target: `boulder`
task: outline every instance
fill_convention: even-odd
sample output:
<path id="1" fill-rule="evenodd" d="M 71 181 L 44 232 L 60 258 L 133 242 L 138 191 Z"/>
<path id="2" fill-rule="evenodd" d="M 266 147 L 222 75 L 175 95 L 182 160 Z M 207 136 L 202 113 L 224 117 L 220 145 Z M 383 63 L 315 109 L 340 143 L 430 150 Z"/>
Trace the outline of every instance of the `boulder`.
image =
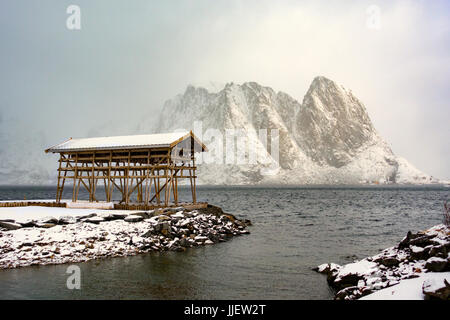
<path id="1" fill-rule="evenodd" d="M 113 213 L 109 213 L 109 212 L 107 213 L 102 213 L 98 214 L 98 217 L 100 217 L 104 219 L 104 221 L 109 221 L 118 219 Z"/>
<path id="2" fill-rule="evenodd" d="M 425 297 L 425 300 L 449 300 L 450 298 L 450 285 L 446 279 L 442 281 L 440 281 L 432 279 L 428 279 L 426 280 L 425 280 L 422 287 L 422 291 Z"/>
<path id="3" fill-rule="evenodd" d="M 77 221 L 77 219 L 73 216 L 63 216 L 58 219 L 58 224 L 63 224 L 63 225 L 76 223 Z"/>
<path id="4" fill-rule="evenodd" d="M 193 221 L 190 219 L 183 219 L 185 220 L 180 220 L 179 225 L 179 226 L 183 228 L 189 225 L 190 223 L 191 225 Z"/>
<path id="5" fill-rule="evenodd" d="M 429 254 L 432 257 L 437 257 L 446 258 L 448 254 L 446 245 L 437 245 L 439 246 L 434 246 L 430 249 Z"/>
<path id="6" fill-rule="evenodd" d="M 196 236 L 195 236 L 194 240 L 197 242 L 203 242 L 207 240 L 209 240 L 209 238 L 205 236 L 198 235 Z"/>
<path id="7" fill-rule="evenodd" d="M 46 217 L 39 220 L 40 224 L 41 223 L 47 224 L 46 223 L 56 224 L 58 223 L 58 219 L 57 219 L 53 217 L 49 216 L 50 217 Z"/>
<path id="8" fill-rule="evenodd" d="M 410 250 L 411 254 L 410 255 L 413 260 L 422 260 L 426 258 L 427 254 L 426 250 L 423 248 L 418 246 L 412 245 L 410 245 Z"/>
<path id="9" fill-rule="evenodd" d="M 195 212 L 196 211 L 189 211 L 188 210 L 184 211 L 185 218 L 186 217 L 193 217 Z"/>
<path id="10" fill-rule="evenodd" d="M 157 223 L 154 227 L 155 232 L 160 232 L 165 233 L 162 231 L 167 231 L 165 232 L 171 231 L 171 227 L 168 221 L 164 221 Z"/>
<path id="11" fill-rule="evenodd" d="M 345 275 L 338 278 L 336 278 L 332 275 L 330 275 L 327 279 L 328 283 L 334 288 L 340 290 L 348 287 L 352 287 L 357 286 L 357 285 L 359 281 L 365 279 L 362 275 L 350 273 Z"/>
<path id="12" fill-rule="evenodd" d="M 389 256 L 383 256 L 378 258 L 374 261 L 376 262 L 387 267 L 391 267 L 398 266 L 400 262 L 397 258 Z"/>
<path id="13" fill-rule="evenodd" d="M 35 226 L 41 228 L 51 228 L 55 226 L 56 226 L 56 224 L 50 223 L 46 223 L 38 222 L 40 223 L 36 223 Z"/>
<path id="14" fill-rule="evenodd" d="M 129 214 L 130 213 L 117 212 L 113 212 L 112 215 L 115 221 L 116 220 L 122 220 L 128 216 Z"/>
<path id="15" fill-rule="evenodd" d="M 405 238 L 399 243 L 398 248 L 402 249 L 406 248 L 411 245 L 422 247 L 424 247 L 433 243 L 434 242 L 430 240 L 435 236 L 431 235 L 426 235 L 422 233 L 418 233 L 414 234 L 409 231 L 408 232 Z"/>
<path id="16" fill-rule="evenodd" d="M 148 213 L 144 211 L 140 211 L 138 212 L 133 212 L 130 214 L 136 216 L 140 216 L 144 219 L 147 219 L 151 217 L 147 214 Z"/>
<path id="17" fill-rule="evenodd" d="M 77 220 L 77 221 L 89 218 L 96 216 L 98 215 L 96 213 L 92 213 L 90 214 L 79 215 L 75 217 Z"/>
<path id="18" fill-rule="evenodd" d="M 181 219 L 185 217 L 183 213 L 183 211 L 179 211 L 175 213 L 170 216 L 173 219 Z"/>
<path id="19" fill-rule="evenodd" d="M 434 238 L 434 235 L 422 235 L 410 240 L 408 244 L 420 247 L 425 247 L 429 245 L 435 244 L 435 242 L 430 239 Z"/>
<path id="20" fill-rule="evenodd" d="M 134 213 L 132 214 L 127 216 L 124 220 L 124 221 L 131 222 L 138 222 L 143 220 L 144 218 L 141 216 L 139 215 L 135 215 Z"/>
<path id="21" fill-rule="evenodd" d="M 34 227 L 36 225 L 36 221 L 34 220 L 24 220 L 26 221 L 22 221 L 18 222 L 21 226 L 25 228 L 28 227 Z"/>
<path id="22" fill-rule="evenodd" d="M 342 266 L 339 265 L 334 263 L 329 263 L 325 264 L 322 264 L 312 270 L 319 272 L 319 273 L 328 274 L 326 275 L 337 272 Z"/>
<path id="23" fill-rule="evenodd" d="M 0 221 L 0 227 L 4 228 L 8 230 L 14 230 L 22 228 L 22 225 L 17 223 L 11 222 L 7 222 L 3 220 L 4 221 Z"/>
<path id="24" fill-rule="evenodd" d="M 180 243 L 180 240 L 177 238 L 176 238 L 170 242 L 169 243 L 168 248 L 171 249 L 178 247 Z"/>
<path id="25" fill-rule="evenodd" d="M 96 224 L 100 224 L 99 223 L 104 221 L 106 220 L 101 217 L 93 216 L 95 217 L 88 218 L 84 221 L 87 222 Z"/>
<path id="26" fill-rule="evenodd" d="M 446 271 L 447 267 L 447 265 L 450 263 L 445 259 L 437 257 L 432 257 L 427 260 L 425 264 L 425 268 L 433 272 L 439 272 Z"/>
<path id="27" fill-rule="evenodd" d="M 346 288 L 345 288 L 337 292 L 334 299 L 337 300 L 345 300 L 350 298 L 353 299 L 360 296 L 361 294 L 357 286 L 351 286 Z"/>

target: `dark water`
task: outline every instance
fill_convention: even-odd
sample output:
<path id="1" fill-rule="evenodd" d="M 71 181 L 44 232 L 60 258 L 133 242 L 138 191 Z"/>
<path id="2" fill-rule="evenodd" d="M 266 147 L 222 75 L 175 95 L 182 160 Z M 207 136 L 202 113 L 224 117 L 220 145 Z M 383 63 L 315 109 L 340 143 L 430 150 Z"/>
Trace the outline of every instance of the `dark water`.
<path id="1" fill-rule="evenodd" d="M 251 219 L 253 223 L 250 235 L 235 238 L 226 243 L 178 252 L 151 253 L 130 257 L 101 260 L 80 263 L 82 283 L 81 290 L 70 290 L 66 288 L 66 265 L 52 266 L 36 266 L 10 270 L 0 270 L 0 299 L 24 298 L 29 299 L 256 299 L 331 299 L 332 294 L 323 276 L 313 272 L 311 268 L 326 262 L 347 263 L 353 260 L 375 254 L 381 249 L 394 245 L 410 230 L 420 230 L 442 222 L 443 202 L 450 197 L 450 189 L 442 187 L 312 187 L 283 188 L 227 187 L 199 187 L 198 194 L 199 199 L 222 207 L 226 211 Z M 13 199 L 45 199 L 54 198 L 55 188 L 39 187 L 0 187 L 0 200 Z M 181 196 L 188 199 L 188 190 L 183 190 Z M 67 190 L 64 198 L 71 198 L 71 190 Z"/>

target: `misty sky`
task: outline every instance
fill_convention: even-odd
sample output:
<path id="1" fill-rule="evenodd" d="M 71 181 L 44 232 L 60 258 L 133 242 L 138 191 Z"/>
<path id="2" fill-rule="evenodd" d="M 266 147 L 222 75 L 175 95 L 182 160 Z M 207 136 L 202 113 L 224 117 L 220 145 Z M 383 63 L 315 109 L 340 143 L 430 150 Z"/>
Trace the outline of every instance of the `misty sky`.
<path id="1" fill-rule="evenodd" d="M 115 123 L 117 134 L 127 134 L 127 128 L 135 127 L 144 114 L 151 114 L 162 107 L 164 101 L 185 90 L 187 84 L 204 85 L 212 82 L 218 83 L 254 81 L 287 93 L 301 102 L 313 77 L 323 75 L 349 88 L 365 105 L 376 128 L 391 145 L 395 153 L 406 158 L 419 169 L 438 178 L 450 179 L 449 81 L 450 77 L 450 5 L 448 1 L 273 1 L 250 0 L 168 1 L 78 1 L 33 1 L 1 0 L 0 5 L 0 126 L 14 132 L 14 140 L 27 140 L 38 132 L 49 146 L 71 137 L 83 137 L 94 131 L 101 136 L 101 125 Z M 71 3 L 81 7 L 81 30 L 66 29 L 67 8 Z M 368 8 L 375 4 L 380 10 L 379 29 L 368 24 Z"/>

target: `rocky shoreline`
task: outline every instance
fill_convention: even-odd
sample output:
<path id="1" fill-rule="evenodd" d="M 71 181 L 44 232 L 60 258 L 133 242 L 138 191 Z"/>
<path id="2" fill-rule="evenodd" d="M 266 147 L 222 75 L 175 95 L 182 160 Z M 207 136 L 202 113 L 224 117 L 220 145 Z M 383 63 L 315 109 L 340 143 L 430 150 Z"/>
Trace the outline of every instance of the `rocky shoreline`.
<path id="1" fill-rule="evenodd" d="M 153 251 L 183 251 L 187 248 L 213 244 L 226 241 L 232 237 L 250 233 L 247 227 L 252 223 L 248 220 L 241 220 L 230 214 L 225 213 L 218 207 L 210 205 L 206 208 L 191 210 L 182 207 L 126 213 L 112 211 L 105 213 L 93 213 L 75 216 L 48 217 L 37 220 L 16 221 L 12 219 L 5 219 L 0 222 L 0 269 L 23 267 L 33 265 L 46 265 L 51 264 L 74 263 L 110 257 L 128 256 Z"/>
<path id="2" fill-rule="evenodd" d="M 422 285 L 423 299 L 441 299 L 448 300 L 450 296 L 450 255 L 450 228 L 442 224 L 421 232 L 413 233 L 409 232 L 403 240 L 396 246 L 384 250 L 379 254 L 342 266 L 333 263 L 323 264 L 313 269 L 326 275 L 328 283 L 336 292 L 335 300 L 352 300 L 361 298 L 382 289 L 394 286 L 407 279 L 417 278 L 426 273 L 437 273 L 444 276 L 443 281 L 434 282 L 424 281 Z"/>

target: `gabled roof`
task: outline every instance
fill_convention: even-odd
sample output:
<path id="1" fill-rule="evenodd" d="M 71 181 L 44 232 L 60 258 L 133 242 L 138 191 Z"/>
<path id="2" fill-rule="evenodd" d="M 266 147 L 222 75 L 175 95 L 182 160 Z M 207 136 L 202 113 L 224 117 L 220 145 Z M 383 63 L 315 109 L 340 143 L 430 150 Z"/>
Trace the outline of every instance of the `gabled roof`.
<path id="1" fill-rule="evenodd" d="M 50 152 L 55 153 L 80 151 L 103 150 L 134 149 L 143 149 L 165 147 L 173 147 L 191 137 L 194 144 L 194 150 L 208 151 L 206 147 L 191 131 L 183 131 L 185 132 L 164 133 L 160 134 L 138 135 L 121 136 L 101 137 L 77 139 L 70 139 L 64 142 L 49 148 L 45 150 L 46 153 Z"/>

